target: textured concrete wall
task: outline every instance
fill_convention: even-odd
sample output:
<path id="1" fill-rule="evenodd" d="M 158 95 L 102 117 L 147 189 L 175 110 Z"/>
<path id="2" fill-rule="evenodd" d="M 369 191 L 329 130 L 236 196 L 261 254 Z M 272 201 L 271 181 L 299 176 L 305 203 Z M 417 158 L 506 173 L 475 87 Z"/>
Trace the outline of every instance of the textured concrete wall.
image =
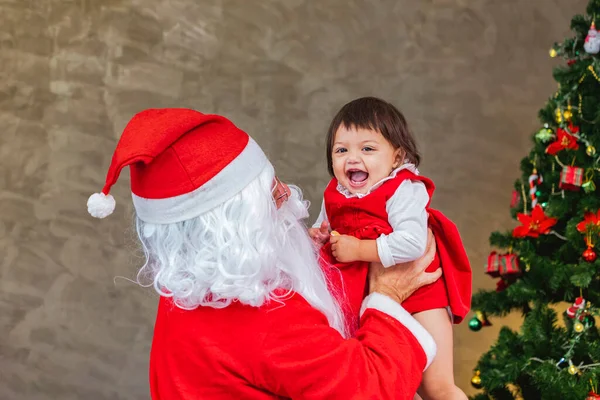
<path id="1" fill-rule="evenodd" d="M 114 191 L 119 205 L 113 217 L 103 221 L 92 220 L 84 210 L 87 196 L 100 188 L 116 142 L 125 123 L 136 112 L 146 107 L 181 106 L 226 115 L 256 138 L 272 159 L 282 178 L 301 185 L 315 204 L 327 180 L 323 147 L 325 129 L 334 112 L 346 101 L 361 95 L 376 95 L 390 100 L 403 110 L 417 135 L 424 157 L 422 171 L 437 182 L 434 204 L 455 220 L 461 230 L 475 270 L 475 288 L 494 286 L 492 280 L 483 275 L 481 266 L 488 251 L 487 236 L 492 229 L 512 226 L 507 213 L 512 183 L 518 172 L 518 161 L 528 148 L 528 136 L 537 126 L 536 111 L 554 90 L 547 48 L 567 33 L 570 15 L 583 10 L 584 0 L 362 0 L 237 0 L 1 0 L 0 13 L 0 399 L 147 399 L 147 363 L 157 296 L 115 276 L 133 277 L 140 262 L 132 238 L 127 173 Z M 475 359 L 494 340 L 498 324 L 475 335 L 464 324 L 456 328 L 457 383 L 467 389 Z"/>

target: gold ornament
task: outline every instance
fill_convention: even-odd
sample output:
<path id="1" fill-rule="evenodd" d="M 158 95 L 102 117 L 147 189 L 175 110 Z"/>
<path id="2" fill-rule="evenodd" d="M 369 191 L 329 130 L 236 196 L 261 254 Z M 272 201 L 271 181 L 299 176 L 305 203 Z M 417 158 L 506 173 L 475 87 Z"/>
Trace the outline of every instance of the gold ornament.
<path id="1" fill-rule="evenodd" d="M 586 154 L 591 157 L 595 155 L 596 154 L 596 150 L 594 146 L 592 145 L 588 145 L 586 148 Z"/>
<path id="2" fill-rule="evenodd" d="M 566 122 L 570 121 L 573 115 L 571 110 L 569 109 L 565 111 L 564 110 L 563 116 Z"/>
<path id="3" fill-rule="evenodd" d="M 477 370 L 471 380 L 471 383 L 474 388 L 479 389 L 482 387 L 482 384 L 479 370 Z"/>
<path id="4" fill-rule="evenodd" d="M 588 69 L 592 74 L 597 81 L 600 82 L 600 77 L 598 77 L 597 73 L 596 73 L 594 68 L 593 65 L 589 65 L 588 68 Z"/>
<path id="5" fill-rule="evenodd" d="M 577 367 L 572 364 L 568 367 L 568 372 L 572 375 L 574 375 L 578 373 L 579 371 Z"/>
<path id="6" fill-rule="evenodd" d="M 522 392 L 521 388 L 517 385 L 509 383 L 505 385 L 507 386 L 506 387 L 510 392 L 515 400 L 524 400 L 523 395 L 522 397 Z M 491 397 L 489 398 L 493 400 Z"/>
<path id="7" fill-rule="evenodd" d="M 558 55 L 558 51 L 557 53 L 556 49 L 552 48 L 549 51 L 549 53 L 550 57 L 554 58 L 555 57 Z"/>
<path id="8" fill-rule="evenodd" d="M 579 321 L 574 324 L 574 328 L 575 332 L 579 333 L 583 332 L 584 328 L 584 325 L 580 322 Z"/>
<path id="9" fill-rule="evenodd" d="M 563 116 L 561 111 L 560 108 L 557 108 L 555 111 L 555 119 L 558 124 L 562 123 L 563 119 Z"/>

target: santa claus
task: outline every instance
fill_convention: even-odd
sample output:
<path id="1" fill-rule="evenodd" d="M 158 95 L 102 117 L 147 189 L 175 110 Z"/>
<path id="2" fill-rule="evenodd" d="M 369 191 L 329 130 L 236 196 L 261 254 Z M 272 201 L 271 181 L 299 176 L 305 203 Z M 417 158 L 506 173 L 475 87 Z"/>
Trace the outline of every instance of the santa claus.
<path id="1" fill-rule="evenodd" d="M 91 216 L 102 218 L 111 214 L 116 204 L 109 192 L 124 167 L 130 166 L 132 196 L 137 220 L 137 231 L 147 259 L 138 276 L 140 281 L 149 280 L 160 296 L 150 359 L 150 391 L 153 399 L 412 399 L 420 382 L 422 371 L 432 362 L 436 344 L 426 331 L 400 304 L 417 288 L 435 281 L 442 272 L 423 273 L 435 252 L 433 243 L 424 258 L 408 265 L 390 268 L 372 267 L 369 296 L 363 302 L 360 327 L 354 338 L 348 338 L 339 305 L 344 293 L 330 293 L 302 219 L 307 216 L 307 207 L 298 188 L 283 184 L 277 179 L 273 168 L 256 142 L 224 117 L 204 114 L 190 109 L 150 109 L 135 115 L 125 129 L 115 151 L 102 192 L 91 196 L 87 203 Z"/>

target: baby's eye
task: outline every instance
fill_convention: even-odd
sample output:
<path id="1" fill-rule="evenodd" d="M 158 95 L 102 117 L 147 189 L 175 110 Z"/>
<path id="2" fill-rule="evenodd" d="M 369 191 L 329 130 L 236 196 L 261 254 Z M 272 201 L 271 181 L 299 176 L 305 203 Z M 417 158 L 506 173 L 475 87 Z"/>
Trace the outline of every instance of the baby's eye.
<path id="1" fill-rule="evenodd" d="M 344 153 L 348 150 L 345 148 L 337 148 L 335 151 L 335 153 Z"/>
<path id="2" fill-rule="evenodd" d="M 375 150 L 371 147 L 369 147 L 367 146 L 363 148 L 363 151 L 371 151 Z"/>

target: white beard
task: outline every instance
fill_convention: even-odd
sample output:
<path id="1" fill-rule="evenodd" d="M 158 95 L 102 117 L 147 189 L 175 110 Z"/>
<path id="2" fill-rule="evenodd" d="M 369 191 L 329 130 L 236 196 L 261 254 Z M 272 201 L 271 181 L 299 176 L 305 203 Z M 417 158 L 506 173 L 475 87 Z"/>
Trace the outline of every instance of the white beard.
<path id="1" fill-rule="evenodd" d="M 147 276 L 160 295 L 172 297 L 180 308 L 191 309 L 201 306 L 220 308 L 228 306 L 234 301 L 258 307 L 271 300 L 279 301 L 283 298 L 274 294 L 276 288 L 299 293 L 311 305 L 325 314 L 331 326 L 344 335 L 346 331 L 344 320 L 338 305 L 328 289 L 326 279 L 317 260 L 316 250 L 301 219 L 308 217 L 307 202 L 302 201 L 302 195 L 299 188 L 291 186 L 291 197 L 277 210 L 271 192 L 274 173 L 270 164 L 258 178 L 241 192 L 218 207 L 196 218 L 178 223 L 164 225 L 148 224 L 138 219 L 138 233 L 148 260 L 138 276 Z"/>

